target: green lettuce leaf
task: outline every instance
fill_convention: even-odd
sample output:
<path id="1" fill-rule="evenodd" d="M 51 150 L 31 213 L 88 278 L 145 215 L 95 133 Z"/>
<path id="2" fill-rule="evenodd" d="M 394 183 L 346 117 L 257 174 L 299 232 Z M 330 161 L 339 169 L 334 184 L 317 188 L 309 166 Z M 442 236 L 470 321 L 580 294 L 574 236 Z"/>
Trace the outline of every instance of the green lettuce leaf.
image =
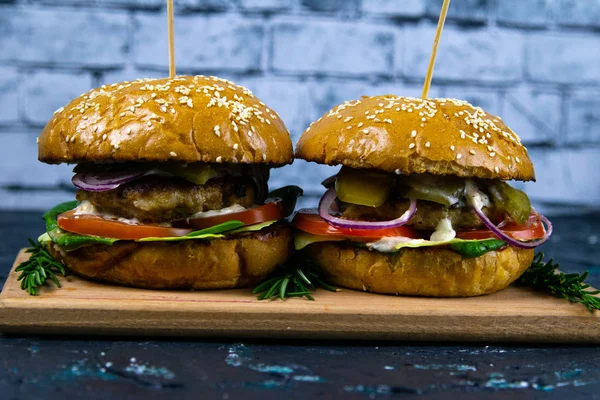
<path id="1" fill-rule="evenodd" d="M 285 186 L 278 189 L 274 190 L 269 193 L 268 198 L 273 199 L 277 198 L 282 200 L 284 207 L 284 218 L 292 214 L 295 208 L 298 197 L 303 196 L 303 191 L 300 187 L 292 185 L 288 185 L 290 186 Z"/>
<path id="2" fill-rule="evenodd" d="M 235 220 L 231 220 L 211 227 L 196 231 L 190 233 L 185 236 L 191 237 L 195 237 L 204 235 L 209 234 L 218 234 L 239 228 L 245 225 L 243 222 Z"/>
<path id="3" fill-rule="evenodd" d="M 71 201 L 69 202 L 61 203 L 51 209 L 42 216 L 46 224 L 46 231 L 51 240 L 62 247 L 67 251 L 75 250 L 86 245 L 99 244 L 110 245 L 114 243 L 117 239 L 94 236 L 81 235 L 64 231 L 58 227 L 57 216 L 78 206 L 78 201 Z"/>
<path id="4" fill-rule="evenodd" d="M 471 240 L 452 243 L 448 246 L 453 250 L 467 258 L 473 258 L 478 257 L 490 251 L 498 250 L 506 245 L 506 242 L 498 239 L 486 239 L 484 240 Z"/>
<path id="5" fill-rule="evenodd" d="M 458 239 L 454 239 L 444 242 L 438 242 L 421 239 L 416 239 L 405 242 L 398 243 L 393 250 L 397 251 L 403 248 L 415 248 L 439 246 L 448 246 L 453 250 L 467 258 L 479 257 L 489 251 L 497 250 L 503 247 L 506 243 L 497 239 L 470 240 Z M 331 241 L 343 241 L 349 239 L 332 236 L 325 236 L 315 235 L 297 230 L 294 234 L 294 244 L 296 250 L 300 250 L 313 243 Z M 363 246 L 363 243 L 357 243 L 355 244 Z"/>

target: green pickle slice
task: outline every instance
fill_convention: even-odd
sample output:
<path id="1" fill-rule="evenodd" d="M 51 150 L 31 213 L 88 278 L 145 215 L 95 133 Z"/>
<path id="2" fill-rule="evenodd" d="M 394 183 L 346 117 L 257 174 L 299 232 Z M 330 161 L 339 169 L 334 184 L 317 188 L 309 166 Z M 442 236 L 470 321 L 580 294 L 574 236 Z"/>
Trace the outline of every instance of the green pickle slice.
<path id="1" fill-rule="evenodd" d="M 512 219 L 521 224 L 526 223 L 531 211 L 531 204 L 527 195 L 522 191 L 514 188 L 505 182 L 501 181 L 494 181 L 488 185 L 488 190 L 491 195 L 493 201 L 496 206 L 504 210 Z"/>
<path id="2" fill-rule="evenodd" d="M 389 197 L 390 193 L 391 179 L 387 174 L 372 170 L 364 170 L 342 167 L 337 176 L 335 187 L 338 197 L 343 202 L 373 207 L 378 207 L 384 204 Z"/>

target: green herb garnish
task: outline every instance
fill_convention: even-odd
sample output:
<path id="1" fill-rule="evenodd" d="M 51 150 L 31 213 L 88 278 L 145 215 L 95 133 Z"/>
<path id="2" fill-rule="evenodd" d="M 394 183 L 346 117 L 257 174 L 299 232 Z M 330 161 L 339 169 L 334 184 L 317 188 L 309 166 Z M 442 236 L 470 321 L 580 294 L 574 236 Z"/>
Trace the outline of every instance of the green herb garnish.
<path id="1" fill-rule="evenodd" d="M 310 260 L 302 257 L 293 257 L 277 270 L 275 275 L 268 278 L 257 286 L 252 292 L 258 295 L 258 300 L 266 300 L 278 297 L 282 300 L 293 297 L 305 297 L 310 300 L 314 300 L 314 297 L 310 294 L 318 288 L 322 288 L 334 292 L 340 291 L 338 289 L 325 283 L 321 278 L 321 273 L 317 266 Z"/>
<path id="2" fill-rule="evenodd" d="M 519 279 L 516 283 L 551 292 L 555 296 L 568 299 L 571 303 L 580 303 L 587 307 L 589 311 L 600 310 L 600 298 L 594 296 L 600 294 L 600 290 L 586 290 L 592 286 L 584 282 L 590 272 L 587 271 L 582 274 L 574 273 L 567 274 L 557 271 L 559 264 L 555 263 L 553 259 L 547 262 L 543 261 L 544 253 L 537 253 L 532 264 Z"/>
<path id="3" fill-rule="evenodd" d="M 65 267 L 50 254 L 44 244 L 39 242 L 35 243 L 32 239 L 27 238 L 32 247 L 25 251 L 32 254 L 27 261 L 22 262 L 14 271 L 22 273 L 17 277 L 21 284 L 21 289 L 25 290 L 31 295 L 37 296 L 39 287 L 43 285 L 49 278 L 60 288 L 61 286 L 56 274 L 60 274 L 66 277 L 66 272 Z"/>

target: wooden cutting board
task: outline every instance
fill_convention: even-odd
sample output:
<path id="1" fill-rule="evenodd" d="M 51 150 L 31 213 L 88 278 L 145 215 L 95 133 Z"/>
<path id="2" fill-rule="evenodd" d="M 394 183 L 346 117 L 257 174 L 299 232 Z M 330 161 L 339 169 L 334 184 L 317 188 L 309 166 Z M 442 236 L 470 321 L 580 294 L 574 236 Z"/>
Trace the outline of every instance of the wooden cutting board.
<path id="1" fill-rule="evenodd" d="M 74 276 L 61 279 L 63 288 L 44 287 L 36 298 L 20 289 L 14 265 L 0 296 L 0 332 L 11 333 L 154 336 L 237 337 L 278 338 L 410 340 L 415 341 L 476 341 L 600 343 L 600 314 L 591 313 L 583 306 L 524 288 L 512 287 L 488 296 L 461 299 L 401 297 L 371 294 L 345 289 L 337 294 L 318 289 L 315 302 L 301 299 L 258 301 L 249 289 L 193 292 L 159 291 L 136 289 L 93 283 Z M 29 256 L 22 251 L 15 260 L 15 267 Z"/>

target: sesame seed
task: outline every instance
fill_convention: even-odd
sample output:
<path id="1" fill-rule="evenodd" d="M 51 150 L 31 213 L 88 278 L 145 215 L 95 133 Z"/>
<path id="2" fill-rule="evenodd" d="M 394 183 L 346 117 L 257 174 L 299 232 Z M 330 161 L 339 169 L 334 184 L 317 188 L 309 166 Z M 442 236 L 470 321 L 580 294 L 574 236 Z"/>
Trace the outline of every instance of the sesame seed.
<path id="1" fill-rule="evenodd" d="M 457 154 L 456 159 L 458 159 L 462 158 L 462 155 L 461 154 Z"/>
<path id="2" fill-rule="evenodd" d="M 352 125 L 350 125 L 345 128 L 348 130 L 352 128 Z"/>
<path id="3" fill-rule="evenodd" d="M 171 151 L 170 154 L 170 156 L 175 157 L 177 157 L 177 154 L 175 152 Z"/>
<path id="4" fill-rule="evenodd" d="M 414 129 L 411 133 L 411 135 L 413 138 L 416 137 L 417 133 L 416 129 L 415 131 Z"/>
<path id="5" fill-rule="evenodd" d="M 430 147 L 430 142 L 426 142 L 425 146 L 428 148 Z"/>
<path id="6" fill-rule="evenodd" d="M 489 156 L 490 155 L 492 157 L 494 157 L 496 153 L 494 152 L 490 152 Z"/>
<path id="7" fill-rule="evenodd" d="M 150 121 L 148 121 L 147 124 L 148 127 L 151 127 L 152 126 L 152 122 Z"/>
<path id="8" fill-rule="evenodd" d="M 466 135 L 466 133 L 462 130 L 460 130 L 461 135 L 461 139 L 465 139 Z"/>
<path id="9" fill-rule="evenodd" d="M 495 165 L 494 170 L 496 173 L 499 173 L 499 169 L 497 165 L 496 167 Z"/>
<path id="10" fill-rule="evenodd" d="M 269 119 L 265 119 L 265 122 L 269 125 L 271 125 L 271 123 Z"/>
<path id="11" fill-rule="evenodd" d="M 132 132 L 131 128 L 127 128 L 126 131 L 126 132 L 128 135 L 132 133 Z"/>
<path id="12" fill-rule="evenodd" d="M 453 145 L 451 145 L 450 148 L 453 152 L 455 150 L 455 146 Z"/>
<path id="13" fill-rule="evenodd" d="M 36 144 L 39 143 L 39 137 L 36 137 Z"/>
<path id="14" fill-rule="evenodd" d="M 176 109 L 172 108 L 170 110 L 172 114 L 175 114 L 175 110 Z"/>
<path id="15" fill-rule="evenodd" d="M 384 122 L 391 124 L 394 122 L 390 119 L 384 119 Z"/>
<path id="16" fill-rule="evenodd" d="M 410 143 L 409 148 L 409 149 L 413 149 L 415 147 L 415 143 Z"/>
<path id="17" fill-rule="evenodd" d="M 64 107 L 61 107 L 55 111 L 54 114 L 56 114 L 61 113 L 64 109 Z"/>
<path id="18" fill-rule="evenodd" d="M 368 134 L 369 133 L 369 129 L 363 129 L 363 133 Z"/>
<path id="19" fill-rule="evenodd" d="M 125 114 L 123 111 L 120 115 L 121 118 L 125 116 Z"/>
<path id="20" fill-rule="evenodd" d="M 421 119 L 424 123 L 426 120 L 426 118 L 424 117 Z"/>
<path id="21" fill-rule="evenodd" d="M 343 122 L 346 122 L 344 123 L 348 122 L 354 118 L 351 116 L 349 116 L 345 118 Z"/>
<path id="22" fill-rule="evenodd" d="M 233 146 L 233 149 L 236 150 L 237 150 L 239 146 L 236 142 Z"/>
<path id="23" fill-rule="evenodd" d="M 517 163 L 520 163 L 520 160 L 518 156 L 516 156 L 515 159 Z"/>
<path id="24" fill-rule="evenodd" d="M 167 112 L 168 111 L 166 106 L 161 106 L 160 110 L 163 112 Z"/>
<path id="25" fill-rule="evenodd" d="M 470 151 L 469 149 L 469 153 L 472 155 L 475 155 L 476 154 L 475 150 L 471 149 Z"/>
<path id="26" fill-rule="evenodd" d="M 67 135 L 65 139 L 66 142 L 68 143 L 70 140 L 70 136 Z"/>
<path id="27" fill-rule="evenodd" d="M 395 172 L 397 175 L 400 175 L 401 173 L 400 169 L 396 169 Z"/>
<path id="28" fill-rule="evenodd" d="M 361 122 L 356 126 L 360 128 L 361 127 L 364 125 L 363 122 Z"/>
<path id="29" fill-rule="evenodd" d="M 119 144 L 118 143 L 114 143 L 113 146 L 116 150 L 117 149 L 119 148 Z"/>
<path id="30" fill-rule="evenodd" d="M 221 163 L 222 159 L 221 155 L 220 157 L 219 155 L 216 159 L 217 164 L 218 163 Z"/>
<path id="31" fill-rule="evenodd" d="M 266 160 L 267 157 L 266 154 L 262 154 L 263 161 Z"/>
<path id="32" fill-rule="evenodd" d="M 103 134 L 102 139 L 103 141 L 107 139 L 107 134 Z"/>
<path id="33" fill-rule="evenodd" d="M 220 137 L 220 127 L 217 125 L 213 127 L 214 131 L 214 132 L 217 137 Z"/>

